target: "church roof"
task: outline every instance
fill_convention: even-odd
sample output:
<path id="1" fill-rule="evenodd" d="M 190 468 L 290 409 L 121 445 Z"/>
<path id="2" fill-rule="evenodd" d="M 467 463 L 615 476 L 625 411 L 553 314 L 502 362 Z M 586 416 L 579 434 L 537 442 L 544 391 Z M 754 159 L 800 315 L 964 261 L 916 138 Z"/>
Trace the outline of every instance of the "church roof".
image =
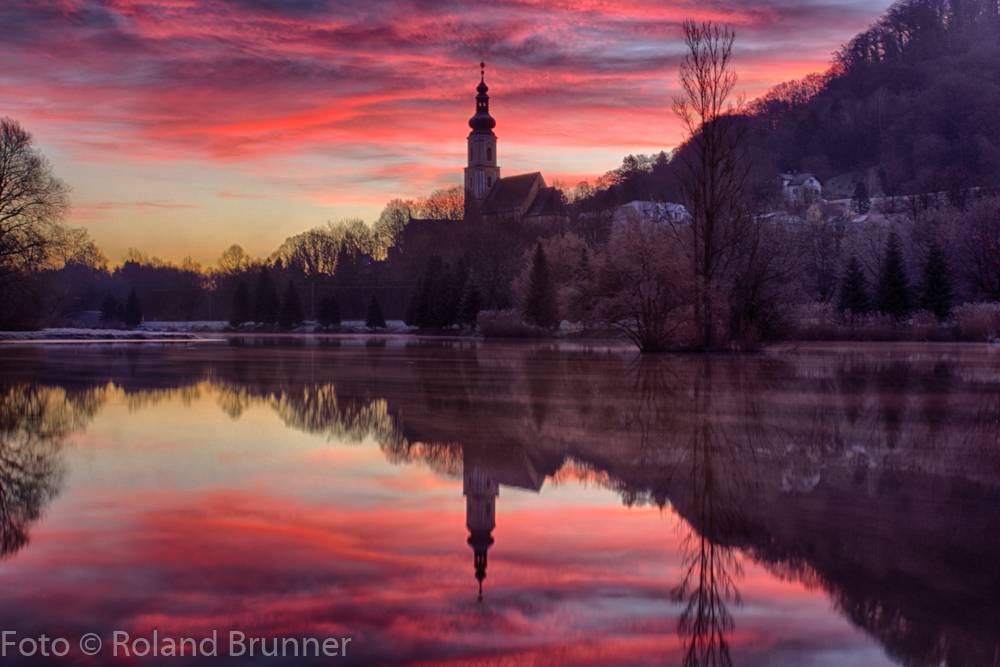
<path id="1" fill-rule="evenodd" d="M 531 206 L 524 217 L 561 216 L 568 216 L 568 212 L 563 204 L 561 196 L 558 190 L 552 187 L 539 188 L 539 189 Z"/>
<path id="2" fill-rule="evenodd" d="M 515 210 L 520 210 L 529 196 L 536 182 L 542 178 L 540 171 L 527 174 L 505 177 L 498 179 L 484 201 L 480 209 L 483 214 L 499 213 Z"/>

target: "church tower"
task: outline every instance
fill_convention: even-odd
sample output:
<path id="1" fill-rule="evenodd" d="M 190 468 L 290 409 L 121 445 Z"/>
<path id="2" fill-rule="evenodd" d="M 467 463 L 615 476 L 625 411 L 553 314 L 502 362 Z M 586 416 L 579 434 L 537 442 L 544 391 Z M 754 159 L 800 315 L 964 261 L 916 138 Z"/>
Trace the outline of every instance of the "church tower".
<path id="1" fill-rule="evenodd" d="M 489 115 L 489 103 L 488 88 L 484 81 L 485 63 L 481 62 L 481 82 L 477 88 L 476 105 L 476 114 L 468 121 L 472 131 L 468 137 L 468 165 L 465 171 L 465 202 L 466 220 L 472 219 L 478 212 L 487 195 L 500 177 L 500 170 L 497 164 L 496 146 L 497 138 L 493 131 L 497 121 Z"/>

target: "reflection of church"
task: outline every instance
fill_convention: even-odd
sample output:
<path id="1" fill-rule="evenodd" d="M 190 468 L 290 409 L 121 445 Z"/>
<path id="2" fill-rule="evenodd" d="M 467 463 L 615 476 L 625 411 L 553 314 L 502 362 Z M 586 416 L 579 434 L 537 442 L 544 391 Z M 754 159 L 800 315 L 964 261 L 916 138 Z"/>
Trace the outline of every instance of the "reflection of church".
<path id="1" fill-rule="evenodd" d="M 482 601 L 482 582 L 486 578 L 487 552 L 494 543 L 492 533 L 496 524 L 496 502 L 501 484 L 539 492 L 546 476 L 539 473 L 531 459 L 524 455 L 514 459 L 487 459 L 468 447 L 463 447 L 463 493 L 466 497 L 467 527 L 470 533 L 468 541 L 474 552 L 475 577 L 479 582 L 479 600 Z"/>

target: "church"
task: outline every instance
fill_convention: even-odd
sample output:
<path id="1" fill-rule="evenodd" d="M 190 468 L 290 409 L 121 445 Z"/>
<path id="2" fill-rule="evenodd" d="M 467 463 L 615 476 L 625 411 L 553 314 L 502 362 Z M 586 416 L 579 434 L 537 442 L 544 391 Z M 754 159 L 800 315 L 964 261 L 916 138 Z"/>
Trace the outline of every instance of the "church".
<path id="1" fill-rule="evenodd" d="M 490 115 L 488 89 L 485 83 L 485 63 L 480 63 L 481 79 L 477 89 L 476 110 L 469 122 L 467 165 L 464 174 L 464 221 L 441 219 L 412 219 L 404 227 L 398 247 L 389 248 L 390 263 L 398 265 L 403 274 L 414 275 L 423 270 L 428 257 L 433 253 L 443 255 L 447 261 L 455 261 L 462 252 L 463 237 L 481 224 L 513 227 L 530 237 L 549 236 L 567 228 L 571 219 L 559 191 L 547 186 L 540 172 L 501 177 L 497 151 L 496 120 Z"/>
<path id="2" fill-rule="evenodd" d="M 496 120 L 490 115 L 488 89 L 485 83 L 485 63 L 480 62 L 481 80 L 477 90 L 475 115 L 468 121 L 471 131 L 468 137 L 468 159 L 464 180 L 466 221 L 481 219 L 485 223 L 525 223 L 533 229 L 553 231 L 568 224 L 569 216 L 558 190 L 547 186 L 541 173 L 537 172 L 501 178 L 497 152 Z"/>

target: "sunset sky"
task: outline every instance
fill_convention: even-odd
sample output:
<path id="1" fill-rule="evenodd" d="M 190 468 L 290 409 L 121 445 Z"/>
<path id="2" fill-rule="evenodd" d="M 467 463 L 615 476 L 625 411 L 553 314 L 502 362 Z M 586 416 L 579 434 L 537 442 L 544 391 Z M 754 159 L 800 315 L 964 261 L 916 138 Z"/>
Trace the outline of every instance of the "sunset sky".
<path id="1" fill-rule="evenodd" d="M 69 223 L 85 226 L 115 264 L 130 246 L 175 262 L 187 255 L 209 265 L 234 241 L 254 255 L 268 255 L 288 236 L 352 215 L 372 221 L 390 197 L 423 197 L 436 188 L 460 184 L 480 62 L 485 59 L 502 175 L 538 170 L 570 185 L 617 167 L 625 154 L 668 151 L 681 138 L 670 108 L 681 50 L 680 23 L 687 18 L 727 22 L 736 29 L 741 92 L 750 100 L 775 83 L 827 68 L 832 52 L 884 11 L 883 3 L 860 0 L 680 0 L 668 2 L 565 0 L 390 0 L 383 2 L 320 0 L 9 0 L 0 4 L 0 116 L 10 116 L 31 131 L 58 174 L 74 188 Z"/>

